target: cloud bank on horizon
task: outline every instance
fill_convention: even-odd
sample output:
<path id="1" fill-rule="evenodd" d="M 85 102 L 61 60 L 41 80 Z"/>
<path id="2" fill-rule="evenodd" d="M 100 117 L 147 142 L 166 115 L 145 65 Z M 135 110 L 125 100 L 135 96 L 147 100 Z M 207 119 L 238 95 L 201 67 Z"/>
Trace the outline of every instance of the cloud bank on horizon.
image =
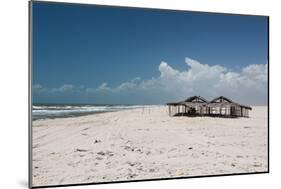
<path id="1" fill-rule="evenodd" d="M 230 98 L 237 102 L 250 105 L 267 105 L 268 93 L 267 95 L 268 81 L 267 64 L 251 64 L 236 72 L 223 66 L 203 64 L 190 58 L 186 58 L 185 62 L 187 66 L 187 70 L 177 70 L 165 62 L 161 62 L 158 68 L 160 75 L 147 80 L 137 77 L 129 81 L 125 81 L 117 86 L 112 86 L 105 82 L 96 87 L 75 86 L 71 84 L 67 84 L 54 88 L 47 88 L 39 84 L 33 85 L 33 98 L 35 103 L 84 103 L 107 104 L 161 104 L 173 101 L 177 101 L 185 99 L 190 96 L 199 95 L 209 100 L 219 96 L 225 96 Z"/>

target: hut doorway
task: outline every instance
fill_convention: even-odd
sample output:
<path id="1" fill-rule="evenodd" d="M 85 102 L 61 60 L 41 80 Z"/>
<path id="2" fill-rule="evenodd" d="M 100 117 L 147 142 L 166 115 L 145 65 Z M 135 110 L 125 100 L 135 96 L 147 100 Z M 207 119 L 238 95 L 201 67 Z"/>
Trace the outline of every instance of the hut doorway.
<path id="1" fill-rule="evenodd" d="M 231 116 L 235 116 L 235 108 L 236 107 L 232 106 L 230 108 L 230 114 Z"/>

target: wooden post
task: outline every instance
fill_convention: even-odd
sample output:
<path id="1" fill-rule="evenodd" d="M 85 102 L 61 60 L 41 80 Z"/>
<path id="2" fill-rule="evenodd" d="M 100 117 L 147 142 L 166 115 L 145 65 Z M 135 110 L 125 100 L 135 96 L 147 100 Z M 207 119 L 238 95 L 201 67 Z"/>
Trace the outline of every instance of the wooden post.
<path id="1" fill-rule="evenodd" d="M 168 104 L 169 110 L 169 116 L 171 116 L 170 104 L 169 106 Z"/>

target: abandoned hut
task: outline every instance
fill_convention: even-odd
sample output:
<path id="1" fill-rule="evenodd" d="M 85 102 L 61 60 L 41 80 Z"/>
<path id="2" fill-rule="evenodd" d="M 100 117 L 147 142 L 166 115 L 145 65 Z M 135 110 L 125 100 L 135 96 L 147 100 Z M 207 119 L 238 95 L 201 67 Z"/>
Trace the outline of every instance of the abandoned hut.
<path id="1" fill-rule="evenodd" d="M 233 101 L 228 98 L 221 96 L 216 98 L 211 101 L 207 101 L 207 100 L 200 96 L 192 96 L 194 97 L 190 97 L 183 101 L 167 103 L 169 111 L 169 115 L 172 116 L 207 116 L 228 117 L 249 117 L 249 113 L 248 111 L 252 109 L 251 107 L 239 104 Z"/>

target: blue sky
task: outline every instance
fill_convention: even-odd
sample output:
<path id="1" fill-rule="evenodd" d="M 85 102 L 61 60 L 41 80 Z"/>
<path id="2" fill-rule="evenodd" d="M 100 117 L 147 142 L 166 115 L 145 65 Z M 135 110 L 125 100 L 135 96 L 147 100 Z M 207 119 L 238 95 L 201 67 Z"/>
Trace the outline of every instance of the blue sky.
<path id="1" fill-rule="evenodd" d="M 33 99 L 35 103 L 88 103 L 105 104 L 109 103 L 122 104 L 157 104 L 180 99 L 192 95 L 199 95 L 211 98 L 223 93 L 241 102 L 251 104 L 266 104 L 267 94 L 267 82 L 263 80 L 267 69 L 267 17 L 217 14 L 155 10 L 147 9 L 124 8 L 33 2 Z M 236 82 L 235 89 L 243 88 L 248 90 L 246 94 L 226 93 L 221 88 L 227 85 L 226 80 L 230 78 Z M 223 68 L 211 78 L 202 77 L 202 69 L 207 68 L 203 74 L 213 76 L 213 70 L 218 66 Z M 173 76 L 163 74 L 166 70 L 177 71 Z M 257 98 L 244 97 L 253 93 Z M 248 66 L 251 71 L 246 73 Z M 257 79 L 263 79 L 256 84 Z M 196 83 L 191 85 L 191 79 Z M 185 86 L 189 89 L 181 90 Z M 187 75 L 193 74 L 190 79 Z M 248 83 L 247 87 L 242 83 Z M 193 61 L 196 65 L 189 63 Z M 174 88 L 176 84 L 178 88 Z M 258 85 L 260 89 L 256 89 Z"/>

